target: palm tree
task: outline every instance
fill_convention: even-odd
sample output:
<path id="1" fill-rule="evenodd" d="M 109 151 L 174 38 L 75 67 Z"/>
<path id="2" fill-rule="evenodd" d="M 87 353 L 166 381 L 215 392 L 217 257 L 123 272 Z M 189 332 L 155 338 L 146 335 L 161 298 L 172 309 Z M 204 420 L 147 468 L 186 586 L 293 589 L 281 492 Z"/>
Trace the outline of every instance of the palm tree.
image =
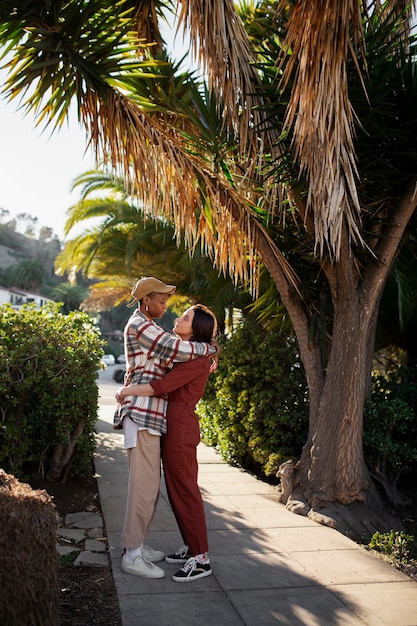
<path id="1" fill-rule="evenodd" d="M 155 274 L 166 282 L 176 284 L 178 295 L 210 306 L 217 316 L 220 330 L 224 328 L 226 309 L 243 307 L 250 303 L 250 298 L 241 287 L 234 285 L 230 276 L 219 276 L 211 261 L 198 245 L 194 250 L 192 257 L 185 245 L 176 241 L 173 225 L 159 219 L 145 218 L 142 208 L 130 198 L 124 186 L 124 181 L 100 170 L 84 172 L 75 179 L 72 187 L 81 189 L 80 200 L 68 210 L 65 232 L 68 236 L 75 226 L 85 225 L 85 230 L 68 242 L 56 259 L 55 266 L 57 275 L 76 276 L 79 271 L 94 282 L 89 294 L 80 305 L 83 309 L 92 312 L 107 310 L 125 302 L 127 293 L 139 275 Z M 171 301 L 175 308 L 176 298 Z M 182 299 L 178 304 L 183 307 Z"/>
<path id="2" fill-rule="evenodd" d="M 26 259 L 9 269 L 8 274 L 8 280 L 11 286 L 13 286 L 27 290 L 38 292 L 43 286 L 45 279 L 44 271 L 40 263 L 37 259 Z"/>
<path id="3" fill-rule="evenodd" d="M 6 91 L 10 98 L 28 93 L 25 105 L 39 117 L 59 126 L 66 117 L 71 100 L 76 99 L 80 117 L 98 154 L 122 175 L 130 194 L 138 199 L 145 213 L 160 219 L 172 219 L 177 233 L 184 229 L 191 250 L 200 238 L 219 270 L 228 271 L 239 281 L 252 280 L 254 293 L 260 261 L 268 268 L 293 326 L 307 378 L 310 398 L 309 436 L 289 482 L 287 507 L 343 529 L 350 503 L 363 503 L 355 509 L 356 519 L 379 529 L 384 525 L 378 514 L 371 520 L 369 504 L 373 495 L 361 448 L 363 402 L 368 389 L 378 309 L 384 286 L 416 204 L 416 87 L 413 39 L 408 36 L 409 11 L 400 0 L 379 3 L 342 0 L 325 2 L 243 2 L 239 15 L 236 5 L 210 0 L 181 0 L 179 20 L 186 27 L 208 80 L 207 98 L 200 100 L 215 117 L 215 135 L 204 126 L 192 77 L 177 72 L 164 53 L 157 21 L 163 7 L 172 3 L 92 0 L 85 2 L 0 2 L 0 41 L 12 54 Z M 310 279 L 301 281 L 308 269 Z M 363 525 L 353 529 L 361 535 Z M 157 47 L 145 47 L 152 40 Z"/>
<path id="4" fill-rule="evenodd" d="M 74 285 L 68 282 L 64 282 L 56 286 L 51 293 L 52 297 L 57 301 L 62 302 L 62 307 L 61 311 L 63 314 L 67 314 L 74 310 L 78 310 L 82 301 L 85 299 L 88 290 L 86 288 L 79 285 Z"/>

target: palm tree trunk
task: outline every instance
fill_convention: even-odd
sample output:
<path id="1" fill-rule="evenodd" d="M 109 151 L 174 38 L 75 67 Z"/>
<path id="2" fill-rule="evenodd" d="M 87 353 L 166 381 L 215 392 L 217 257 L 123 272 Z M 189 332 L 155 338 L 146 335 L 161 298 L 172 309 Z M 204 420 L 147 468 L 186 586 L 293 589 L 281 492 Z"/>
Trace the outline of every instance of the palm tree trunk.
<path id="1" fill-rule="evenodd" d="M 314 429 L 311 433 L 310 444 L 304 447 L 297 473 L 298 484 L 311 506 L 320 506 L 335 501 L 344 504 L 350 504 L 355 501 L 365 501 L 369 481 L 362 450 L 363 410 L 366 386 L 365 382 L 371 373 L 367 369 L 370 355 L 373 351 L 373 340 L 369 336 L 370 319 L 368 313 L 364 313 L 359 304 L 358 292 L 343 293 L 343 286 L 341 284 L 340 299 L 334 313 L 334 337 L 326 370 L 325 382 Z"/>
<path id="2" fill-rule="evenodd" d="M 332 297 L 334 320 L 331 347 L 325 371 L 320 367 L 323 383 L 317 374 L 318 362 L 318 349 L 307 340 L 306 331 L 307 320 L 303 314 L 302 305 L 292 293 L 291 297 L 277 285 L 294 326 L 311 396 L 309 434 L 299 461 L 291 469 L 290 486 L 288 480 L 288 467 L 280 469 L 280 474 L 286 476 L 284 501 L 289 509 L 355 536 L 374 531 L 393 528 L 398 522 L 387 513 L 371 481 L 364 459 L 362 442 L 364 401 L 368 394 L 379 305 L 385 283 L 394 260 L 407 224 L 417 205 L 416 181 L 412 180 L 402 197 L 395 221 L 386 225 L 375 250 L 375 255 L 359 273 L 356 269 L 350 246 L 346 236 L 342 242 L 339 261 L 324 268 Z M 269 268 L 274 279 L 278 273 Z M 356 505 L 354 516 L 349 509 Z"/>
<path id="3" fill-rule="evenodd" d="M 297 294 L 289 283 L 288 278 L 276 258 L 268 240 L 264 236 L 260 230 L 257 234 L 257 248 L 261 255 L 263 261 L 275 283 L 277 290 L 291 320 L 297 338 L 301 359 L 306 374 L 309 392 L 309 403 L 310 431 L 315 428 L 315 420 L 318 413 L 324 382 L 324 377 L 319 346 L 315 343 L 310 341 L 309 334 L 309 318 L 301 297 Z"/>

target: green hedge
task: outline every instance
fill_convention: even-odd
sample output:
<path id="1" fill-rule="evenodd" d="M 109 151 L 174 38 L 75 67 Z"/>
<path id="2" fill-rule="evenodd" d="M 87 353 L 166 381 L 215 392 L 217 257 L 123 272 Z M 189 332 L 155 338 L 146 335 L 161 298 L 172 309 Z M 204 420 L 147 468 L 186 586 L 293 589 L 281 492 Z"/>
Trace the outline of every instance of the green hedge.
<path id="1" fill-rule="evenodd" d="M 200 419 L 200 425 L 203 441 L 217 448 L 226 461 L 245 467 L 264 477 L 275 475 L 281 463 L 290 458 L 298 459 L 307 436 L 308 422 L 308 404 L 305 378 L 294 342 L 275 333 L 270 333 L 248 318 L 231 338 L 223 341 L 223 350 L 216 373 L 211 375 L 203 398 L 197 409 Z"/>
<path id="2" fill-rule="evenodd" d="M 384 375 L 373 376 L 371 397 L 366 401 L 364 413 L 364 450 L 366 460 L 372 474 L 383 486 L 388 496 L 395 502 L 400 495 L 397 491 L 398 481 L 406 472 L 417 469 L 417 367 L 401 367 Z"/>
<path id="3" fill-rule="evenodd" d="M 95 442 L 95 423 L 97 418 L 98 404 L 97 372 L 103 351 L 99 333 L 90 317 L 86 314 L 78 311 L 65 315 L 59 313 L 60 304 L 40 308 L 24 307 L 18 312 L 8 305 L 0 306 L 0 467 L 21 478 L 29 466 L 35 465 L 40 472 L 48 473 L 52 455 L 63 450 L 79 434 L 69 465 L 73 474 L 86 474 L 91 472 L 91 460 Z"/>
<path id="4" fill-rule="evenodd" d="M 291 458 L 297 460 L 307 437 L 308 427 L 308 396 L 304 374 L 294 342 L 274 333 L 269 333 L 250 318 L 230 338 L 222 340 L 223 348 L 217 372 L 210 376 L 204 396 L 197 409 L 203 441 L 217 448 L 225 460 L 250 470 L 264 478 L 275 475 L 280 464 Z M 372 397 L 365 402 L 363 439 L 366 462 L 373 476 L 382 484 L 386 494 L 393 503 L 402 501 L 397 485 L 401 476 L 417 468 L 417 367 L 402 367 L 386 376 L 374 376 L 372 380 Z"/>

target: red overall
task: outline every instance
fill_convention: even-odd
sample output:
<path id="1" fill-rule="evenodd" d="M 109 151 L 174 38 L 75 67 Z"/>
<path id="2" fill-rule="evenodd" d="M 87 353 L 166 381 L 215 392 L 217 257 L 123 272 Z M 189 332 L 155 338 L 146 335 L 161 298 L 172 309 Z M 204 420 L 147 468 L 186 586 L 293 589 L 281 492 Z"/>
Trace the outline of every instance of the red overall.
<path id="1" fill-rule="evenodd" d="M 198 420 L 194 410 L 196 404 L 202 397 L 209 374 L 210 362 L 207 357 L 200 357 L 192 361 L 175 364 L 172 370 L 162 379 L 150 382 L 157 395 L 168 394 L 167 425 L 167 433 L 162 436 L 162 459 L 169 500 L 184 542 L 189 548 L 189 554 L 193 556 L 208 552 L 208 544 L 206 522 L 203 501 L 198 485 L 198 468 L 196 448 L 200 440 L 200 432 Z"/>

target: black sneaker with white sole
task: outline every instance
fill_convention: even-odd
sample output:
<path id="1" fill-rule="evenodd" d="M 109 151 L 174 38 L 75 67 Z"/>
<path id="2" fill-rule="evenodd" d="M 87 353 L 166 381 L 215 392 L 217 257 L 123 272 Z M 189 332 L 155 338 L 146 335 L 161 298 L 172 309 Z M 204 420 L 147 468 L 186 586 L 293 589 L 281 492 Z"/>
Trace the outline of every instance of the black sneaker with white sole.
<path id="1" fill-rule="evenodd" d="M 189 546 L 185 545 L 178 550 L 173 554 L 167 555 L 164 560 L 168 563 L 172 563 L 181 564 L 186 563 L 191 556 L 188 551 L 188 547 Z"/>
<path id="2" fill-rule="evenodd" d="M 197 561 L 195 557 L 190 557 L 187 561 L 182 568 L 178 571 L 172 576 L 172 580 L 176 582 L 188 582 L 202 578 L 208 576 L 212 574 L 210 563 L 202 564 Z"/>

